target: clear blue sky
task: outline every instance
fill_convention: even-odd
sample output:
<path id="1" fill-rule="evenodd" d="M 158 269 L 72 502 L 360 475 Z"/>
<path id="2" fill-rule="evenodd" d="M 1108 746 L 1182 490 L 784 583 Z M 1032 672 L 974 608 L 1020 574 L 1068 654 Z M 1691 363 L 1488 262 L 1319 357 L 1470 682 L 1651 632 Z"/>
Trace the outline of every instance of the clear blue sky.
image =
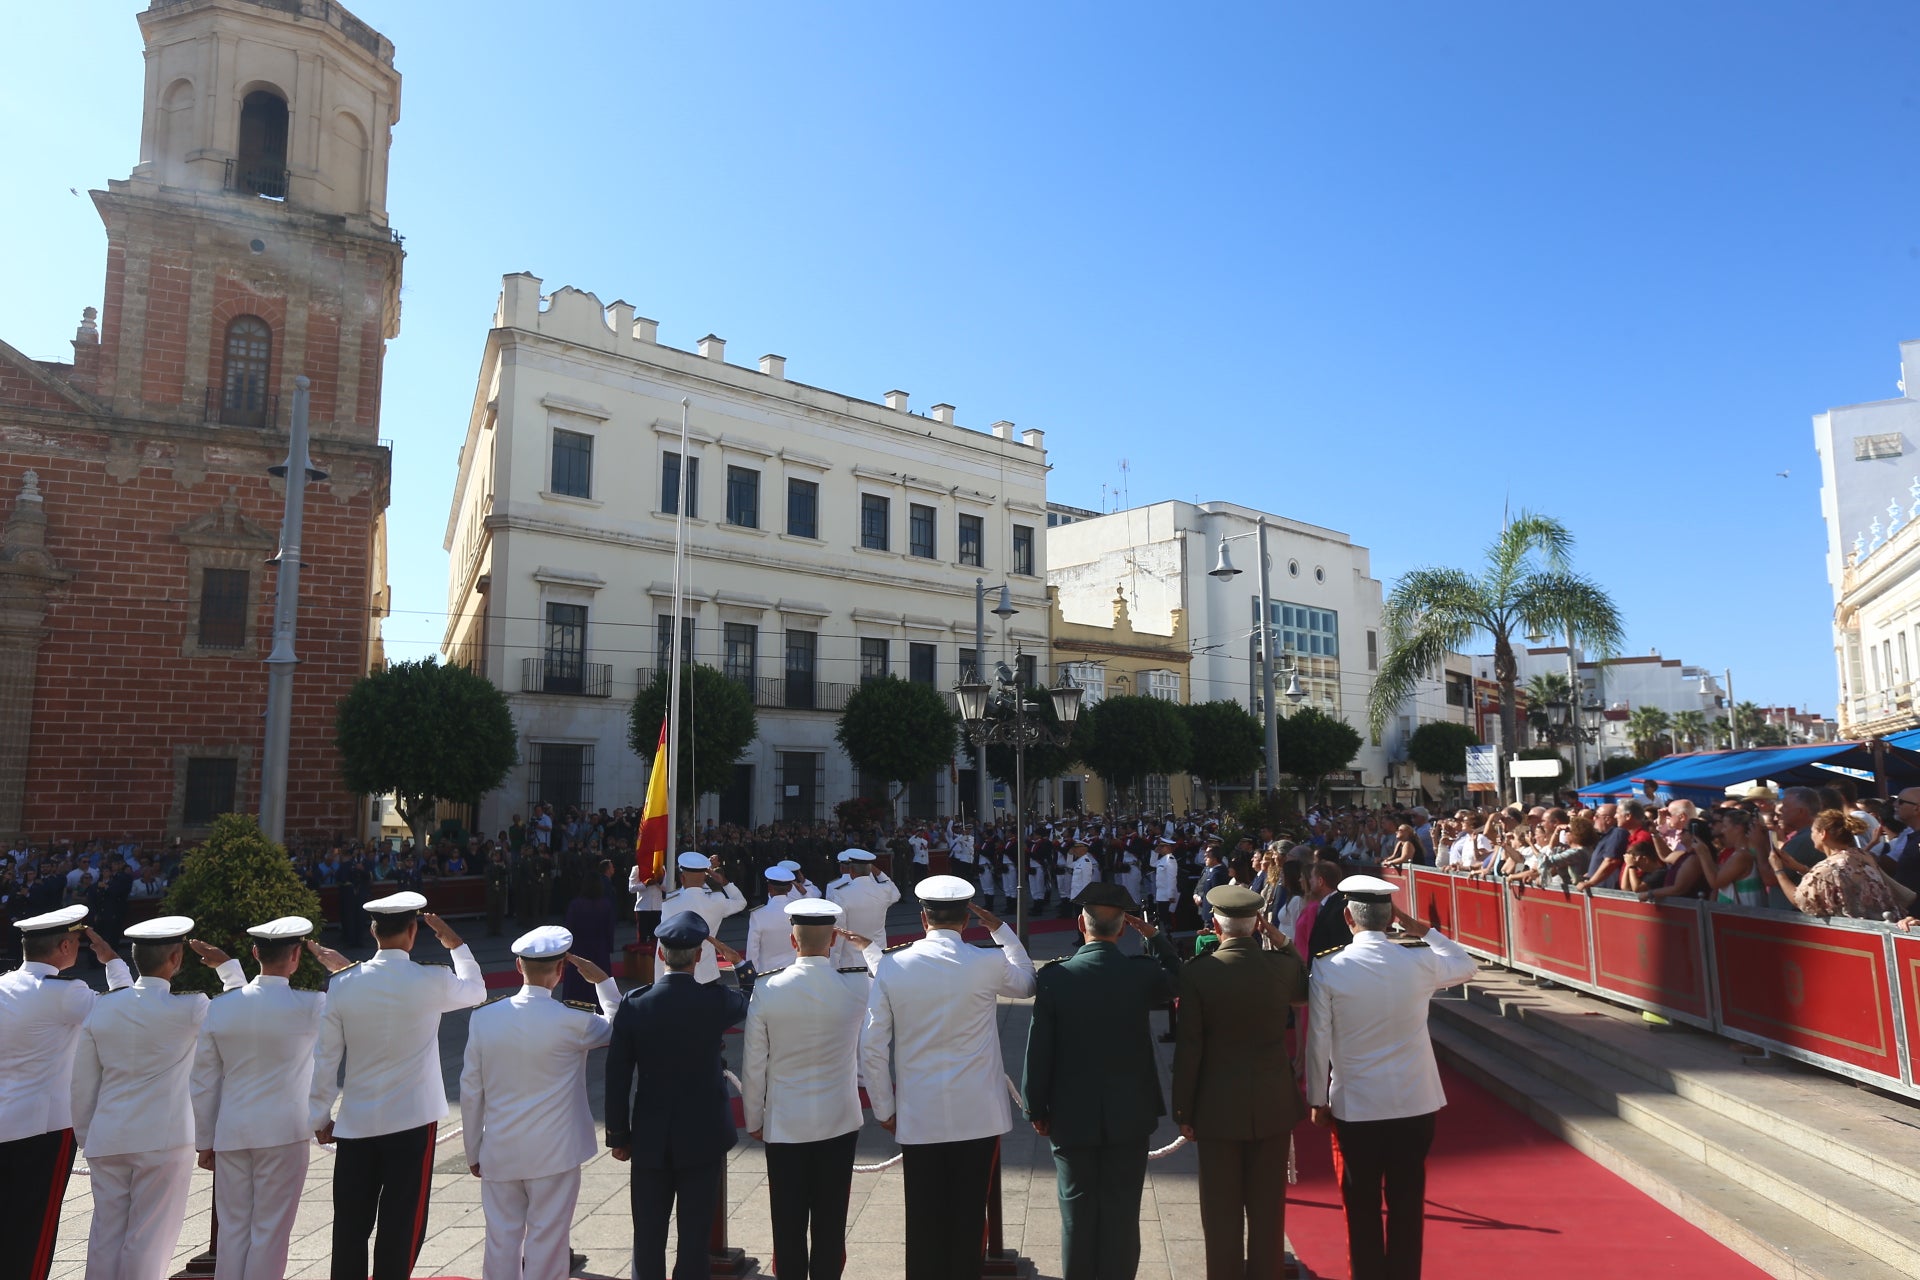
<path id="1" fill-rule="evenodd" d="M 1033 5 L 522 3 L 359 0 L 354 11 L 394 40 L 406 85 L 392 162 L 391 221 L 407 238 L 404 330 L 389 354 L 383 434 L 396 440 L 389 651 L 409 656 L 438 644 L 445 591 L 442 539 L 454 466 L 500 275 L 517 269 L 633 302 L 678 347 L 712 330 L 743 360 L 778 350 L 796 379 L 869 397 L 904 386 L 920 408 L 945 399 L 974 427 L 1001 418 L 1048 430 L 1054 499 L 1099 508 L 1131 460 L 1130 499 L 1231 499 L 1352 533 L 1385 583 L 1417 563 L 1477 564 L 1507 501 L 1560 515 L 1579 535 L 1579 566 L 1611 587 L 1629 620 L 1630 648 L 1733 670 L 1740 697 L 1832 707 L 1835 693 L 1811 412 L 1894 393 L 1898 339 L 1918 336 L 1920 88 L 1912 69 L 1920 12 L 1909 3 Z M 105 238 L 84 193 L 135 163 L 142 62 L 131 0 L 9 6 L 0 43 L 0 106 L 10 161 L 0 240 L 11 248 L 0 336 L 40 358 L 61 358 L 83 305 L 100 301 Z"/>

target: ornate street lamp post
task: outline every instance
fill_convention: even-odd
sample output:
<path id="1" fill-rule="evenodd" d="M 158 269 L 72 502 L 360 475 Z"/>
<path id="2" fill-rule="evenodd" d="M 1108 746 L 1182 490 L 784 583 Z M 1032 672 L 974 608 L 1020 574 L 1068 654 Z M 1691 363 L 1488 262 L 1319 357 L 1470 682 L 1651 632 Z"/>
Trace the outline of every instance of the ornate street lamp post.
<path id="1" fill-rule="evenodd" d="M 1048 691 L 1060 728 L 1053 727 L 1028 713 L 1038 707 L 1026 702 L 1014 672 L 1000 662 L 994 683 L 965 679 L 954 688 L 966 736 L 978 751 L 978 765 L 984 778 L 986 766 L 985 748 L 992 743 L 1014 748 L 1016 765 L 1014 785 L 1014 836 L 1016 847 L 1016 929 L 1023 946 L 1028 940 L 1027 850 L 1024 835 L 1024 752 L 1028 746 L 1039 744 L 1065 746 L 1073 734 L 1083 692 L 1068 676 Z"/>

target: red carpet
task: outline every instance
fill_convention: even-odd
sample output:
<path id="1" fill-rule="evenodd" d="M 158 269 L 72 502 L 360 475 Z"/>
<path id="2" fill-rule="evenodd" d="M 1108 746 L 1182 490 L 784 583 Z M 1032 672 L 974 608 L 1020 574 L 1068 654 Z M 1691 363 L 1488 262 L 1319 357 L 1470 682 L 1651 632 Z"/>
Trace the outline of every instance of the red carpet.
<path id="1" fill-rule="evenodd" d="M 1441 1070 L 1449 1105 L 1440 1113 L 1434 1149 L 1429 1159 L 1423 1276 L 1430 1280 L 1484 1280 L 1488 1277 L 1539 1275 L 1559 1280 L 1614 1280 L 1625 1275 L 1688 1275 L 1691 1280 L 1760 1280 L 1766 1274 L 1445 1066 Z M 1295 1132 L 1299 1184 L 1290 1189 L 1286 1228 L 1298 1255 L 1317 1277 L 1334 1280 L 1348 1276 L 1344 1221 L 1332 1168 L 1329 1132 L 1304 1123 Z"/>

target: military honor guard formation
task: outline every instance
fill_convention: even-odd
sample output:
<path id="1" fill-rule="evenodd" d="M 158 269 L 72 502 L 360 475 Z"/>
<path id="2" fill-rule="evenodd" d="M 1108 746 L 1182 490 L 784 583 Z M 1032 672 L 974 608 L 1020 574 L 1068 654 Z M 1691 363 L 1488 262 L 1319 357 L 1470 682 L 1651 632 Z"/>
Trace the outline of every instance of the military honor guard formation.
<path id="1" fill-rule="evenodd" d="M 743 1025 L 741 1108 L 748 1136 L 765 1144 L 776 1276 L 784 1280 L 840 1278 L 857 1144 L 866 1112 L 900 1144 L 908 1280 L 977 1280 L 998 1149 L 1017 1109 L 1053 1147 L 1067 1280 L 1130 1279 L 1140 1263 L 1142 1198 L 1154 1129 L 1168 1112 L 1149 1015 L 1178 1006 L 1170 1111 L 1183 1140 L 1196 1144 L 1208 1280 L 1282 1276 L 1290 1132 L 1304 1116 L 1333 1128 L 1355 1280 L 1420 1274 L 1425 1161 L 1443 1095 L 1425 1024 L 1428 996 L 1469 976 L 1474 962 L 1445 936 L 1394 908 L 1388 882 L 1352 875 L 1339 885 L 1349 943 L 1309 959 L 1263 914 L 1260 895 L 1230 882 L 1203 892 L 1217 942 L 1186 961 L 1125 886 L 1089 877 L 1076 893 L 1080 942 L 1069 957 L 1036 967 L 1013 930 L 979 904 L 969 880 L 934 874 L 915 885 L 923 937 L 885 950 L 886 909 L 901 893 L 857 848 L 824 894 L 785 865 L 767 870 L 769 901 L 750 917 L 746 955 L 713 936 L 747 901 L 695 852 L 678 858 L 679 887 L 658 896 L 657 979 L 625 993 L 556 926 L 538 926 L 512 944 L 521 986 L 493 1003 L 471 949 L 413 892 L 366 903 L 377 953 L 358 965 L 316 942 L 313 921 L 285 917 L 250 928 L 256 972 L 193 937 L 193 920 L 167 916 L 128 929 L 137 976 L 73 906 L 21 922 L 26 963 L 0 978 L 0 1280 L 44 1280 L 76 1151 L 85 1153 L 94 1209 L 85 1251 L 87 1280 L 164 1280 L 178 1245 L 193 1167 L 214 1171 L 218 1280 L 279 1280 L 315 1142 L 332 1148 L 332 1280 L 401 1280 L 412 1272 L 427 1226 L 438 1126 L 449 1114 L 438 1043 L 442 1015 L 473 1007 L 458 1086 L 465 1162 L 482 1187 L 485 1280 L 564 1280 L 578 1260 L 569 1241 L 585 1163 L 599 1151 L 588 1094 L 588 1055 L 606 1047 L 604 1145 L 629 1169 L 635 1280 L 665 1280 L 670 1221 L 679 1225 L 674 1280 L 708 1276 L 708 1237 L 737 1133 L 722 1037 Z M 1019 1085 L 1006 1074 L 997 1017 L 1001 1000 L 1035 1002 Z M 220 997 L 173 992 L 170 982 L 189 961 L 215 968 Z M 67 979 L 84 945 L 105 965 L 107 993 Z M 289 985 L 305 953 L 330 972 L 325 993 Z M 449 953 L 452 967 L 411 961 L 423 925 Z M 594 989 L 591 1006 L 555 998 L 567 965 Z M 1290 1043 L 1305 1046 L 1304 1103 Z M 976 946 L 962 936 L 976 922 L 992 940 Z M 740 985 L 718 981 L 725 957 Z"/>

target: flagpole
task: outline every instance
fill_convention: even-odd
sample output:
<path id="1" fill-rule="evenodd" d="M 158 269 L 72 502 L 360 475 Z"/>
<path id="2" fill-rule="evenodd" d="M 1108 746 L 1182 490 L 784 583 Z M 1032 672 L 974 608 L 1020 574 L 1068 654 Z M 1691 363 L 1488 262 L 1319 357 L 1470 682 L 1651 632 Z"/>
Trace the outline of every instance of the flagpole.
<path id="1" fill-rule="evenodd" d="M 677 479 L 676 512 L 671 608 L 667 729 L 668 739 L 667 807 L 666 814 L 666 848 L 663 855 L 662 887 L 665 891 L 666 870 L 675 868 L 679 850 L 677 822 L 678 776 L 681 724 L 678 712 L 681 694 L 683 603 L 682 563 L 684 550 L 689 464 L 688 445 L 689 436 L 688 421 L 690 400 L 683 398 L 681 404 L 680 452 Z"/>

